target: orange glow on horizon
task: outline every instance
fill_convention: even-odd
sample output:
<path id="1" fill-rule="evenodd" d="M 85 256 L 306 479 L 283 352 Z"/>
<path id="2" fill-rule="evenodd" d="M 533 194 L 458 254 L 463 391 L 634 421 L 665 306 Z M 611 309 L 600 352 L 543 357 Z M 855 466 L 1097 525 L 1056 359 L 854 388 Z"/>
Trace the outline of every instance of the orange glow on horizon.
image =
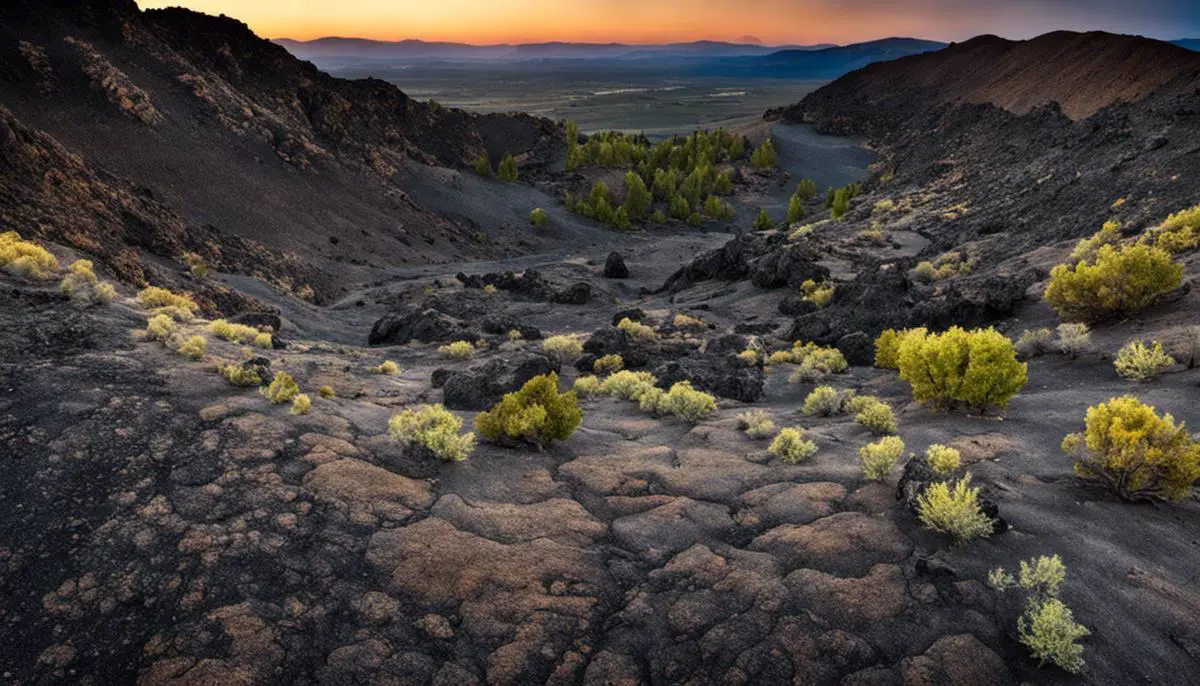
<path id="1" fill-rule="evenodd" d="M 846 43 L 891 36 L 936 37 L 927 19 L 914 14 L 864 20 L 863 12 L 850 11 L 831 0 L 802 3 L 791 0 L 692 0 L 680 3 L 657 0 L 443 0 L 436 3 L 380 0 L 254 0 L 138 0 L 144 10 L 178 5 L 209 14 L 225 14 L 245 22 L 262 37 L 307 40 L 328 36 L 353 37 L 388 41 L 414 39 L 484 44 L 556 41 L 603 43 L 661 43 L 706 40 L 738 41 L 750 35 L 768 44 Z M 955 19 L 943 12 L 937 27 L 937 34 L 955 33 Z"/>
<path id="2" fill-rule="evenodd" d="M 1003 3 L 987 0 L 435 0 L 137 0 L 144 9 L 181 5 L 208 14 L 225 14 L 245 22 L 261 37 L 306 40 L 334 36 L 392 41 L 408 39 L 486 44 L 558 41 L 604 43 L 658 43 L 709 40 L 738 41 L 749 35 L 769 45 L 858 42 L 896 35 L 957 42 L 985 32 L 1013 38 L 1026 38 L 1055 29 L 1161 33 L 1180 32 L 1179 17 L 1163 13 L 1153 17 L 1129 7 L 1105 12 L 1084 4 L 1043 0 Z"/>

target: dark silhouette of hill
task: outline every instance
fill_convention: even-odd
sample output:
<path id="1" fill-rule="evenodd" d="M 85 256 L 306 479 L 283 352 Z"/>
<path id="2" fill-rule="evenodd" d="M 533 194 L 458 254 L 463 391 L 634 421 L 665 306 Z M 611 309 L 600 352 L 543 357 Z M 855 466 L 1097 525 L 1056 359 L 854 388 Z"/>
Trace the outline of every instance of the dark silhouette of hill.
<path id="1" fill-rule="evenodd" d="M 1171 41 L 1174 45 L 1195 51 L 1200 51 L 1200 38 L 1191 38 L 1189 39 L 1182 39 Z"/>
<path id="2" fill-rule="evenodd" d="M 875 62 L 886 61 L 912 55 L 936 51 L 946 47 L 945 43 L 912 38 L 887 38 L 879 40 L 814 50 L 783 50 L 760 56 L 725 59 L 703 66 L 700 71 L 711 74 L 783 78 L 832 79 Z"/>
<path id="3" fill-rule="evenodd" d="M 232 19 L 177 9 L 141 12 L 130 0 L 43 1 L 19 0 L 0 9 L 0 198 L 0 219 L 5 227 L 72 245 L 91 253 L 131 282 L 168 278 L 172 271 L 159 262 L 178 262 L 184 251 L 199 252 L 218 270 L 261 275 L 322 303 L 340 293 L 349 275 L 363 276 L 383 266 L 469 256 L 479 251 L 474 227 L 455 224 L 413 202 L 394 179 L 404 164 L 466 167 L 483 152 L 497 159 L 506 151 L 536 163 L 562 142 L 555 124 L 528 116 L 477 115 L 416 101 L 380 80 L 349 81 L 330 77 Z"/>
<path id="4" fill-rule="evenodd" d="M 889 125 L 934 106 L 952 103 L 988 103 L 1019 115 L 1053 101 L 1071 119 L 1082 119 L 1113 103 L 1138 101 L 1175 80 L 1195 81 L 1200 73 L 1200 55 L 1169 43 L 1141 37 L 1094 32 L 1078 33 L 1059 31 L 1025 41 L 1010 41 L 994 36 L 981 36 L 943 50 L 870 65 L 818 90 L 787 112 L 788 117 L 810 119 L 833 125 L 832 120 L 854 111 L 856 126 Z"/>

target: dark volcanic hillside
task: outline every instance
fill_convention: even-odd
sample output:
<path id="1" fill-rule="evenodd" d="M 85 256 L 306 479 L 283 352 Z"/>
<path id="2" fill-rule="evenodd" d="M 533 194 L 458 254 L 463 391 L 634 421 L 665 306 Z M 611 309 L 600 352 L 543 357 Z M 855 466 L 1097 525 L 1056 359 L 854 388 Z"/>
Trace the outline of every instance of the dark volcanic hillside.
<path id="1" fill-rule="evenodd" d="M 830 342 L 859 331 L 873 336 L 886 327 L 988 323 L 1010 313 L 1075 239 L 1094 233 L 1106 219 L 1117 220 L 1130 234 L 1156 224 L 1170 213 L 1200 202 L 1194 179 L 1200 174 L 1200 56 L 1158 41 L 1107 34 L 1073 34 L 1060 31 L 1020 44 L 985 36 L 945 50 L 867 67 L 821 88 L 796 105 L 767 115 L 812 123 L 825 132 L 866 135 L 883 158 L 874 176 L 842 221 L 822 223 L 807 241 L 840 258 L 829 265 L 840 272 L 839 296 L 829 308 L 799 315 L 791 332 L 795 337 Z M 763 265 L 786 262 L 795 245 L 750 239 L 726 248 L 726 263 L 702 273 L 740 278 Z M 933 260 L 955 249 L 977 265 L 971 273 L 933 284 L 920 284 L 905 274 L 920 260 Z M 889 249 L 862 250 L 864 230 L 878 236 Z M 858 256 L 847 262 L 842 254 L 849 248 Z"/>
<path id="2" fill-rule="evenodd" d="M 395 181 L 398 169 L 407 165 L 462 167 L 485 151 L 497 159 L 506 151 L 519 155 L 525 165 L 545 161 L 561 137 L 554 123 L 525 116 L 478 116 L 413 101 L 393 86 L 378 80 L 346 81 L 327 76 L 231 19 L 206 16 L 180 9 L 140 12 L 131 0 L 43 1 L 19 0 L 0 9 L 0 207 L 4 226 L 59 241 L 95 255 L 124 279 L 141 282 L 157 257 L 178 262 L 184 249 L 198 253 L 221 271 L 262 274 L 275 283 L 323 302 L 342 292 L 348 274 L 363 280 L 380 266 L 475 256 L 474 227 L 452 223 L 413 202 Z"/>
<path id="3" fill-rule="evenodd" d="M 1137 101 L 1173 82 L 1200 84 L 1200 54 L 1153 39 L 1097 32 L 1079 33 L 1059 31 L 1025 41 L 1010 41 L 994 36 L 980 36 L 947 49 L 869 65 L 811 94 L 801 103 L 784 111 L 792 119 L 815 119 L 832 124 L 838 116 L 856 121 L 855 130 L 873 133 L 893 127 L 903 119 L 937 105 L 988 103 L 1016 114 L 1026 114 L 1035 108 L 1055 101 L 1064 114 L 1074 120 L 1086 118 L 1112 103 Z"/>

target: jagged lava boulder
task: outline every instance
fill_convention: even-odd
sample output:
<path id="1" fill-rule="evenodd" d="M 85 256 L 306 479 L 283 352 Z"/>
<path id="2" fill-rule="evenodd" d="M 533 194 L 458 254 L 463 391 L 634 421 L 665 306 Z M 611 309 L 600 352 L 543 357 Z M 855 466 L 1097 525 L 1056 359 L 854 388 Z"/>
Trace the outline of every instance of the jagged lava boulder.
<path id="1" fill-rule="evenodd" d="M 528 381 L 534 377 L 558 371 L 558 366 L 544 355 L 534 354 L 508 360 L 495 358 L 462 371 L 445 374 L 440 369 L 434 373 L 441 380 L 444 395 L 443 404 L 450 409 L 479 411 L 489 409 L 503 398 L 504 394 L 517 391 Z"/>
<path id="2" fill-rule="evenodd" d="M 628 268 L 623 258 L 620 253 L 614 251 L 609 254 L 606 259 L 603 274 L 604 278 L 617 279 L 624 279 L 629 277 L 630 273 Z"/>

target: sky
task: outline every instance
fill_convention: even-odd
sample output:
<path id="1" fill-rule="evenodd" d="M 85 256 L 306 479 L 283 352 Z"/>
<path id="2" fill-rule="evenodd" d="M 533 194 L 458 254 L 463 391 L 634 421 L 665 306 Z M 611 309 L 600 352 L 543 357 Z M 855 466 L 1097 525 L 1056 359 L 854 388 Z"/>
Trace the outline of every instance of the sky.
<path id="1" fill-rule="evenodd" d="M 335 0 L 138 0 L 143 9 L 178 5 L 211 14 L 226 14 L 246 22 L 256 33 L 269 38 L 310 39 L 327 36 L 358 37 L 382 40 L 423 39 L 483 44 L 552 41 L 650 43 L 701 40 L 739 40 L 749 35 L 769 44 L 849 43 L 891 36 L 907 36 L 957 42 L 985 32 L 1019 40 L 1057 29 L 1113 31 L 1169 39 L 1200 36 L 1200 0 Z"/>

